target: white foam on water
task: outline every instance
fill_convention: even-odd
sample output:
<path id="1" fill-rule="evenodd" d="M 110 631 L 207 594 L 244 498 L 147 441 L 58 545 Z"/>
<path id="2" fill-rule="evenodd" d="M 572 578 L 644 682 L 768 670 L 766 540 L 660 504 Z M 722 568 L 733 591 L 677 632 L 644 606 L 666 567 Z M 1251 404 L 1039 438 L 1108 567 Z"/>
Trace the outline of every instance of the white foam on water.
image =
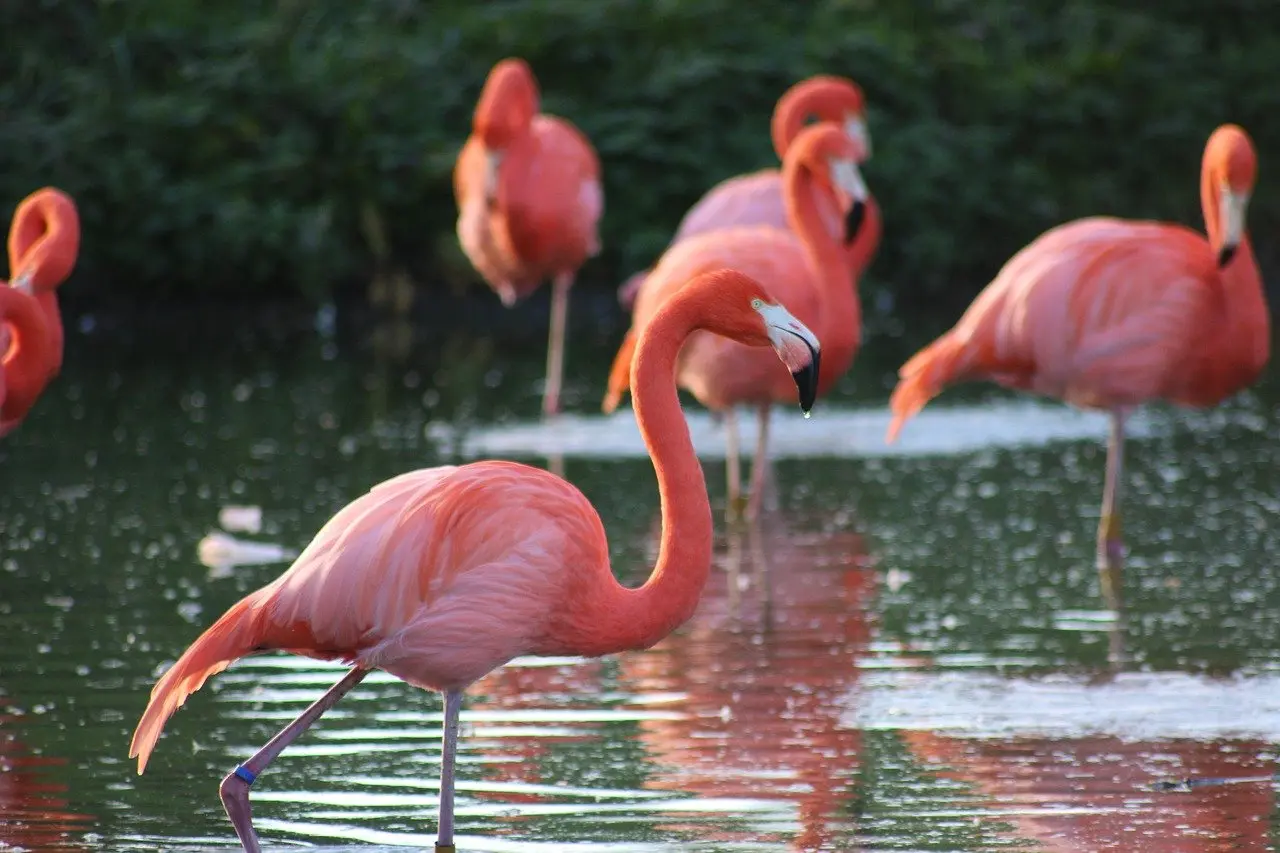
<path id="1" fill-rule="evenodd" d="M 927 408 L 907 423 L 894 445 L 884 440 L 891 416 L 886 408 L 843 409 L 817 406 L 811 419 L 805 419 L 797 407 L 775 408 L 769 432 L 772 458 L 865 457 L 952 455 L 987 449 L 1043 446 L 1055 442 L 1106 438 L 1109 420 L 1105 413 L 1081 411 L 1062 405 L 1027 402 L 1003 402 L 974 406 L 940 406 Z M 646 454 L 632 410 L 627 409 L 609 416 L 565 414 L 550 422 L 536 421 L 488 427 L 458 434 L 450 424 L 436 422 L 426 427 L 427 438 L 451 446 L 465 457 L 527 455 L 590 458 L 644 458 Z M 690 409 L 685 411 L 696 451 L 703 458 L 725 458 L 723 430 L 706 410 Z M 742 449 L 752 452 L 756 438 L 755 414 L 743 409 L 738 418 Z M 1129 437 L 1140 438 L 1150 434 L 1150 420 L 1141 412 L 1130 417 L 1125 428 Z"/>

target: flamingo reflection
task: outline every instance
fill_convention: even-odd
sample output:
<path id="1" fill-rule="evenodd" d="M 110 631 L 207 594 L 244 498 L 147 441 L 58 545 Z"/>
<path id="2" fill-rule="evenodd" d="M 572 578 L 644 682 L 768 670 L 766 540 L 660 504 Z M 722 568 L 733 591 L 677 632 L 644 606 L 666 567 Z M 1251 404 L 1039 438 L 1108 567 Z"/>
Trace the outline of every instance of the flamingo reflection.
<path id="1" fill-rule="evenodd" d="M 1037 842 L 1037 848 L 1054 853 L 1093 853 L 1106 850 L 1141 850 L 1153 853 L 1207 853 L 1230 850 L 1266 850 L 1270 847 L 1271 815 L 1275 807 L 1272 785 L 1259 782 L 1213 785 L 1182 793 L 1152 792 L 1151 782 L 1167 778 L 1223 779 L 1272 776 L 1273 765 L 1258 756 L 1267 754 L 1267 744 L 1252 741 L 1210 742 L 1183 739 L 1153 742 L 1130 742 L 1107 736 L 1066 739 L 1020 738 L 998 741 L 956 738 L 925 731 L 903 731 L 901 737 L 915 756 L 941 776 L 963 782 L 982 798 L 1000 821 L 1012 825 L 1012 835 Z"/>
<path id="2" fill-rule="evenodd" d="M 66 759 L 33 755 L 12 730 L 23 718 L 12 715 L 0 715 L 0 850 L 89 849 L 78 841 L 93 820 L 91 816 L 68 811 L 68 801 L 63 797 L 68 786 L 48 779 L 48 768 L 66 763 Z"/>
<path id="3" fill-rule="evenodd" d="M 659 767 L 645 784 L 650 788 L 690 793 L 707 798 L 747 798 L 794 802 L 800 824 L 793 844 L 807 851 L 828 845 L 839 831 L 838 816 L 846 804 L 861 741 L 860 732 L 839 725 L 844 699 L 857 675 L 856 661 L 870 639 L 866 613 L 874 583 L 861 537 L 851 533 L 811 535 L 788 534 L 777 515 L 765 524 L 731 532 L 721 578 L 713 577 L 691 622 L 647 653 L 624 656 L 620 661 L 622 685 L 637 694 L 676 694 L 684 698 L 671 708 L 685 712 L 676 719 L 646 719 L 640 723 L 640 738 Z M 719 827 L 708 840 L 728 843 L 759 840 L 754 833 Z M 708 836 L 706 826 L 668 824 L 668 828 Z"/>

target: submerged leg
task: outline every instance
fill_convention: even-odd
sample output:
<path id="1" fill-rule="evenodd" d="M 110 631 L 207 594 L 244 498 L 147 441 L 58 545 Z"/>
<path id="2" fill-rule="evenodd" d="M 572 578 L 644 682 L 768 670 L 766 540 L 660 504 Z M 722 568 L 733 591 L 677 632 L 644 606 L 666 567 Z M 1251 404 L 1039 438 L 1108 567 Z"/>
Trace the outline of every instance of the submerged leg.
<path id="1" fill-rule="evenodd" d="M 454 821 L 455 765 L 459 725 L 459 718 L 463 696 L 461 690 L 450 690 L 444 694 L 444 713 L 442 759 L 438 829 L 438 837 L 435 847 L 436 853 L 454 853 Z"/>
<path id="2" fill-rule="evenodd" d="M 726 449 L 727 505 L 726 509 L 728 521 L 732 522 L 740 516 L 742 511 L 740 456 L 740 443 L 735 410 L 729 406 L 722 414 Z"/>
<path id="3" fill-rule="evenodd" d="M 1097 539 L 1097 562 L 1102 592 L 1108 607 L 1119 612 L 1121 604 L 1121 575 L 1124 559 L 1124 550 L 1121 528 L 1120 502 L 1122 489 L 1125 411 L 1117 409 L 1112 411 L 1103 499 Z"/>
<path id="4" fill-rule="evenodd" d="M 264 746 L 222 780 L 220 787 L 220 798 L 246 853 L 261 853 L 261 846 L 251 821 L 251 810 L 248 796 L 250 786 L 280 753 L 367 675 L 371 670 L 355 667 Z"/>
<path id="5" fill-rule="evenodd" d="M 553 279 L 552 288 L 550 327 L 546 376 L 544 388 L 543 409 L 544 416 L 552 416 L 559 413 L 559 398 L 562 384 L 566 327 L 570 288 L 574 278 L 569 274 L 559 274 Z"/>
<path id="6" fill-rule="evenodd" d="M 746 509 L 747 520 L 755 520 L 759 515 L 765 491 L 770 485 L 770 463 L 768 457 L 768 443 L 771 407 L 769 403 L 762 403 L 758 411 L 758 434 L 750 484 L 750 494 Z"/>

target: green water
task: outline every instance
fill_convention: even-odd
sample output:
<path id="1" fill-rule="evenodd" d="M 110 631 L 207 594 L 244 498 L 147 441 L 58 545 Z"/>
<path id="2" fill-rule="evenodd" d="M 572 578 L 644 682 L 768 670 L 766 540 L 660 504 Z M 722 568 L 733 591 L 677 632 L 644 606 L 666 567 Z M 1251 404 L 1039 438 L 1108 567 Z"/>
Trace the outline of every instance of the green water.
<path id="1" fill-rule="evenodd" d="M 1280 595 L 1274 563 L 1279 485 L 1274 383 L 1209 414 L 1151 413 L 1151 436 L 1131 443 L 1125 523 L 1130 545 L 1125 640 L 1132 671 L 1108 680 L 1108 638 L 1091 561 L 1104 451 L 1096 439 L 934 456 L 779 460 L 780 508 L 755 535 L 719 533 L 716 569 L 697 617 L 654 650 L 602 660 L 519 660 L 477 685 L 464 712 L 458 808 L 459 850 L 509 851 L 787 850 L 1273 850 L 1274 795 L 1266 780 L 1155 794 L 1145 787 L 1160 778 L 1269 776 L 1280 748 Z M 129 738 L 156 675 L 235 599 L 279 574 L 284 563 L 211 572 L 195 555 L 225 504 L 261 506 L 264 529 L 246 538 L 300 549 L 331 513 L 386 476 L 453 459 L 424 436 L 431 423 L 484 426 L 534 416 L 542 352 L 463 338 L 415 348 L 402 365 L 372 355 L 366 347 L 300 332 L 257 341 L 234 332 L 193 342 L 72 336 L 65 371 L 27 422 L 0 446 L 0 850 L 196 851 L 235 848 L 217 796 L 217 781 L 341 675 L 338 669 L 280 655 L 251 659 L 214 678 L 170 723 L 143 778 L 126 758 Z M 267 847 L 429 847 L 434 839 L 440 735 L 439 698 L 375 675 L 344 700 L 262 777 L 252 794 L 257 825 Z M 647 461 L 567 459 L 564 473 L 594 501 L 608 529 L 616 572 L 630 583 L 644 577 L 655 546 L 656 490 Z M 592 410 L 610 353 L 589 341 L 571 352 L 570 408 Z M 812 422 L 861 400 L 883 400 L 884 366 L 867 362 Z M 705 463 L 716 511 L 723 506 L 723 462 Z"/>

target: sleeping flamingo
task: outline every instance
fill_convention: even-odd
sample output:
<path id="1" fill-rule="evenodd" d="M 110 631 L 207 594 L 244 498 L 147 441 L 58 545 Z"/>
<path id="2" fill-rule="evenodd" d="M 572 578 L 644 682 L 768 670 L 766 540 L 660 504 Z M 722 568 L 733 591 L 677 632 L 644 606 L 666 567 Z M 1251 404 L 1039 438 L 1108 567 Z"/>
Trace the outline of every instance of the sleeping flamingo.
<path id="1" fill-rule="evenodd" d="M 854 237 L 867 191 L 856 165 L 864 151 L 833 123 L 821 123 L 804 129 L 789 148 L 782 173 L 790 230 L 769 226 L 742 226 L 706 232 L 679 242 L 665 253 L 639 292 L 631 325 L 615 357 L 601 410 L 611 414 L 625 393 L 635 344 L 646 325 L 694 274 L 727 265 L 768 281 L 784 305 L 810 327 L 818 329 L 824 346 L 818 394 L 825 393 L 850 366 L 860 343 L 860 309 L 843 246 Z M 768 423 L 771 404 L 785 398 L 786 388 L 750 348 L 702 334 L 691 339 L 679 361 L 678 384 L 724 418 L 729 519 L 743 513 L 750 520 L 759 513 L 767 468 Z M 757 405 L 759 429 L 748 502 L 742 507 L 735 406 L 742 404 Z M 834 189 L 847 213 L 843 243 L 834 229 L 835 223 L 824 219 L 815 198 Z"/>
<path id="2" fill-rule="evenodd" d="M 669 300 L 643 333 L 633 366 L 637 417 L 658 476 L 663 528 L 657 563 L 649 580 L 636 590 L 619 586 L 610 568 L 605 531 L 589 501 L 571 484 L 542 469 L 502 460 L 418 470 L 383 482 L 333 516 L 284 576 L 236 603 L 190 647 L 156 684 L 129 748 L 142 773 L 166 719 L 211 675 L 244 655 L 273 650 L 350 662 L 354 668 L 287 727 L 222 781 L 220 795 L 245 850 L 256 853 L 262 849 L 251 824 L 248 788 L 288 744 L 376 667 L 419 687 L 444 692 L 445 714 L 437 851 L 453 851 L 454 767 L 463 690 L 493 669 L 524 654 L 595 656 L 652 646 L 692 615 L 709 573 L 713 534 L 705 483 L 673 383 L 676 360 L 685 340 L 701 331 L 728 336 L 748 347 L 772 346 L 794 377 L 806 413 L 815 396 L 819 341 L 756 281 L 734 270 L 720 270 L 701 276 Z"/>
<path id="3" fill-rule="evenodd" d="M 457 231 L 460 245 L 474 267 L 508 308 L 533 291 L 547 276 L 552 279 L 551 316 L 543 415 L 557 414 L 562 380 L 569 290 L 580 267 L 600 250 L 598 223 L 604 207 L 599 159 L 587 138 L 567 120 L 539 113 L 539 91 L 530 67 L 521 59 L 504 59 L 494 66 L 485 83 L 473 119 L 473 130 L 459 154 L 453 176 L 458 213 Z"/>
<path id="4" fill-rule="evenodd" d="M 20 203 L 15 212 L 8 238 L 8 253 L 12 286 L 35 294 L 45 315 L 45 324 L 52 339 L 53 357 L 49 365 L 51 379 L 60 371 L 63 357 L 64 332 L 55 289 L 70 276 L 77 259 L 80 237 L 80 225 L 75 204 L 68 195 L 52 187 L 46 187 L 31 194 Z"/>
<path id="5" fill-rule="evenodd" d="M 1100 217 L 1076 220 L 1046 232 L 1014 256 L 969 307 L 956 326 L 906 362 L 890 401 L 893 418 L 887 435 L 891 442 L 907 420 L 950 383 L 979 378 L 1057 398 L 1077 406 L 1108 411 L 1111 419 L 1103 502 L 1097 540 L 1097 559 L 1104 597 L 1118 611 L 1123 553 L 1119 508 L 1126 415 L 1136 406 L 1156 399 L 1193 407 L 1212 407 L 1256 380 L 1269 359 L 1270 325 L 1260 276 L 1245 227 L 1245 213 L 1256 175 L 1256 152 L 1245 130 L 1229 123 L 1216 129 L 1205 146 L 1201 171 L 1201 200 L 1208 238 L 1181 225 Z"/>
<path id="6" fill-rule="evenodd" d="M 871 144 L 865 120 L 863 91 L 853 81 L 840 76 L 816 75 L 791 86 L 776 103 L 771 123 L 771 138 L 779 162 L 785 161 L 786 152 L 804 126 L 808 117 L 840 124 L 851 139 L 862 148 L 860 163 L 870 158 Z M 689 237 L 719 228 L 744 225 L 768 225 L 784 229 L 789 227 L 785 207 L 782 176 L 778 168 L 769 168 L 723 180 L 705 194 L 683 217 L 668 248 Z M 874 198 L 868 195 L 866 201 L 866 221 L 857 230 L 857 237 L 846 248 L 854 277 L 859 277 L 872 260 L 881 236 L 881 215 Z M 651 270 L 634 273 L 619 289 L 618 300 L 628 311 L 633 307 L 636 295 Z M 832 222 L 838 214 L 826 194 L 818 194 L 817 202 L 824 218 Z"/>
<path id="7" fill-rule="evenodd" d="M 46 325 L 44 312 L 35 297 L 17 288 L 0 286 L 0 337 L 5 348 L 0 353 L 0 438 L 14 430 L 26 416 L 49 381 L 54 357 L 53 340 Z"/>

